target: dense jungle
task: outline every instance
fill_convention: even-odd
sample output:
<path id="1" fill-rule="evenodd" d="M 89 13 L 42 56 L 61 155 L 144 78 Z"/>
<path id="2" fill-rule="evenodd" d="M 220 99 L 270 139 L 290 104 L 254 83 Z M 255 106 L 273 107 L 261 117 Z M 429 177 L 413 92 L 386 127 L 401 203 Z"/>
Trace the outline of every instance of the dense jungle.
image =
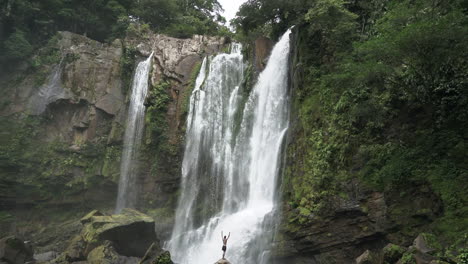
<path id="1" fill-rule="evenodd" d="M 215 263 L 274 264 L 468 264 L 468 1 L 458 0 L 204 0 L 0 0 L 0 223 L 0 264 L 46 263 L 81 264 L 189 264 Z M 225 18 L 227 10 L 237 13 L 233 18 Z"/>

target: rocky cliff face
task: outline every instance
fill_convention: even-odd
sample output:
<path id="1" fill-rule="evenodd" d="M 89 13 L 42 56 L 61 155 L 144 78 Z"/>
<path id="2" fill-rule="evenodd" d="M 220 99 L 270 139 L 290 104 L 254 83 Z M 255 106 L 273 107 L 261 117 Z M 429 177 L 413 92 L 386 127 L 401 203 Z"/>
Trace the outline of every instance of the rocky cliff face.
<path id="1" fill-rule="evenodd" d="M 0 74 L 0 85 L 4 95 L 0 103 L 0 113 L 2 140 L 0 172 L 0 209 L 5 212 L 0 225 L 1 236 L 8 233 L 26 233 L 34 227 L 13 225 L 17 222 L 27 222 L 33 218 L 45 220 L 56 217 L 67 211 L 82 212 L 93 207 L 111 211 L 115 202 L 128 97 L 134 67 L 138 61 L 154 52 L 150 92 L 147 101 L 147 113 L 144 144 L 140 161 L 140 206 L 147 209 L 152 208 L 155 215 L 170 215 L 177 198 L 175 194 L 178 184 L 187 98 L 191 91 L 192 80 L 204 56 L 216 53 L 225 47 L 225 38 L 198 36 L 188 39 L 177 39 L 151 33 L 139 34 L 107 44 L 102 43 L 68 32 L 60 32 L 32 58 L 29 63 L 10 70 L 8 74 Z M 33 209 L 39 206 L 48 209 L 37 215 L 22 214 L 23 209 Z M 48 215 L 48 210 L 55 210 L 53 215 Z"/>
<path id="2" fill-rule="evenodd" d="M 147 99 L 148 112 L 147 119 L 147 128 L 145 134 L 145 158 L 141 167 L 142 174 L 141 181 L 141 193 L 145 194 L 141 203 L 151 207 L 157 207 L 174 208 L 177 198 L 175 194 L 178 190 L 183 147 L 183 140 L 185 129 L 185 122 L 188 109 L 188 103 L 195 79 L 204 56 L 215 54 L 227 46 L 226 39 L 217 37 L 195 36 L 190 39 L 179 39 L 158 35 L 150 35 L 144 43 L 137 39 L 128 41 L 143 55 L 148 56 L 153 51 L 153 69 L 151 75 L 151 82 L 150 95 Z"/>
<path id="3" fill-rule="evenodd" d="M 303 72 L 301 42 L 300 34 L 296 31 L 292 36 L 292 48 L 290 62 L 290 84 L 292 99 L 292 109 L 290 129 L 287 143 L 282 188 L 281 221 L 274 244 L 273 257 L 274 263 L 304 264 L 309 263 L 326 264 L 341 263 L 455 263 L 466 246 L 466 236 L 460 235 L 458 241 L 444 241 L 436 239 L 434 235 L 424 233 L 434 233 L 437 220 L 439 226 L 445 210 L 442 199 L 427 182 L 422 181 L 393 189 L 379 190 L 362 181 L 356 174 L 363 166 L 358 157 L 353 157 L 353 162 L 348 171 L 341 172 L 347 176 L 332 175 L 336 178 L 316 178 L 317 183 L 307 183 L 305 179 L 307 174 L 311 174 L 306 165 L 308 161 L 307 151 L 312 151 L 308 146 L 304 126 L 301 119 L 300 107 L 302 103 L 301 93 L 304 86 L 305 72 Z M 294 184 L 304 185 L 308 184 L 308 196 L 296 203 Z M 419 245 L 420 237 L 426 237 L 426 241 L 431 240 L 433 244 L 430 254 Z M 312 111 L 306 114 L 314 117 L 316 123 L 306 125 L 319 126 L 324 115 Z M 325 144 L 328 135 L 320 135 Z"/>

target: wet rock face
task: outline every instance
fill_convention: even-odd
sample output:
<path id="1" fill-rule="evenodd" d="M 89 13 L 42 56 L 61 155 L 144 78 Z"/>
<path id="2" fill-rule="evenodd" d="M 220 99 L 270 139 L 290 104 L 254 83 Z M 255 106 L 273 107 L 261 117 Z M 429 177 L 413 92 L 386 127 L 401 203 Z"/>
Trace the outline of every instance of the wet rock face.
<path id="1" fill-rule="evenodd" d="M 271 39 L 262 36 L 262 37 L 257 38 L 255 41 L 255 67 L 257 71 L 257 72 L 261 72 L 264 68 L 266 66 L 267 60 L 269 56 L 273 46 L 273 42 Z"/>
<path id="2" fill-rule="evenodd" d="M 278 264 L 282 261 L 289 263 L 351 263 L 361 254 L 366 246 L 377 247 L 381 244 L 384 246 L 380 240 L 383 239 L 386 221 L 385 216 L 386 207 L 383 193 L 373 192 L 351 200 L 346 200 L 338 198 L 333 202 L 334 206 L 329 208 L 329 212 L 325 215 L 320 216 L 310 215 L 311 220 L 307 224 L 299 225 L 296 228 L 292 229 L 283 224 L 280 229 L 281 235 L 275 244 L 277 248 L 272 259 L 279 261 Z"/>
<path id="3" fill-rule="evenodd" d="M 177 80 L 178 82 L 183 83 L 187 81 L 190 76 L 193 66 L 196 62 L 201 60 L 203 56 L 213 54 L 221 50 L 226 42 L 225 38 L 217 37 L 212 37 L 196 35 L 190 39 L 180 39 L 164 36 L 166 35 L 156 35 L 150 40 L 154 43 L 152 48 L 157 67 L 155 69 L 153 76 L 153 81 L 158 81 L 163 73 L 166 76 Z"/>
<path id="4" fill-rule="evenodd" d="M 428 225 L 441 212 L 440 199 L 426 186 L 415 186 L 412 191 L 404 195 L 397 191 L 385 193 L 374 192 L 356 183 L 348 183 L 348 197 L 355 197 L 346 199 L 336 197 L 333 201 L 329 201 L 326 212 L 319 215 L 311 214 L 309 223 L 297 224 L 292 228 L 286 223 L 281 224 L 280 235 L 275 243 L 276 247 L 274 259 L 294 263 L 341 263 L 352 263 L 367 250 L 371 252 L 378 252 L 378 255 L 390 260 L 398 260 L 405 251 L 407 247 L 413 244 L 413 240 L 418 236 L 414 243 L 414 247 L 418 247 L 418 252 L 424 253 L 433 250 L 418 233 Z M 362 263 L 369 263 L 372 254 L 365 258 L 361 258 Z M 286 206 L 286 212 L 290 216 L 298 213 L 290 210 Z M 405 228 L 411 230 L 412 234 L 401 232 Z M 372 263 L 381 263 L 374 259 Z M 421 214 L 423 208 L 425 214 Z M 302 259 L 308 259 L 303 262 Z"/>
<path id="5" fill-rule="evenodd" d="M 49 141 L 59 140 L 73 144 L 79 144 L 109 135 L 112 122 L 122 123 L 125 112 L 125 97 L 122 85 L 120 63 L 122 52 L 122 44 L 118 39 L 111 44 L 104 44 L 70 32 L 58 32 L 57 41 L 54 47 L 57 51 L 58 61 L 52 65 L 41 65 L 42 69 L 32 73 L 23 73 L 17 72 L 18 76 L 22 76 L 22 81 L 16 85 L 11 85 L 6 95 L 9 99 L 10 104 L 0 112 L 1 116 L 8 116 L 17 113 L 21 113 L 46 116 L 50 121 L 46 123 L 47 128 L 43 136 L 44 140 Z M 0 80 L 2 86 L 12 82 L 6 76 Z M 37 82 L 41 75 L 45 75 L 43 81 Z"/>
<path id="6" fill-rule="evenodd" d="M 40 50 L 54 50 L 52 57 L 47 63 L 40 59 L 42 53 L 33 58 L 42 62 L 34 69 L 19 68 L 9 76 L 0 73 L 0 86 L 4 92 L 0 104 L 0 117 L 15 118 L 32 115 L 43 121 L 33 129 L 40 144 L 58 143 L 70 151 L 59 155 L 72 155 L 83 150 L 83 146 L 96 145 L 99 149 L 116 156 L 99 166 L 87 168 L 88 164 L 75 167 L 64 173 L 67 179 L 83 179 L 86 175 L 105 179 L 105 199 L 109 202 L 115 195 L 116 183 L 119 177 L 119 162 L 118 158 L 123 139 L 127 109 L 127 97 L 131 88 L 126 85 L 133 74 L 131 69 L 123 67 L 123 61 L 139 61 L 154 51 L 153 67 L 151 77 L 153 86 L 163 81 L 171 83 L 166 93 L 170 96 L 166 111 L 158 121 L 158 126 L 168 127 L 167 134 L 162 139 L 148 139 L 149 132 L 145 130 L 145 140 L 162 141 L 161 145 L 170 146 L 175 154 L 172 160 L 157 161 L 165 168 L 151 168 L 156 162 L 147 157 L 142 157 L 138 184 L 152 206 L 167 205 L 178 187 L 179 165 L 181 158 L 177 152 L 182 148 L 183 129 L 185 121 L 184 106 L 185 100 L 190 93 L 190 79 L 195 66 L 200 63 L 204 56 L 216 53 L 226 45 L 226 39 L 218 37 L 195 36 L 189 39 L 179 39 L 153 34 L 135 39 L 116 40 L 109 44 L 101 43 L 71 32 L 59 32 L 55 40 Z M 91 194 L 89 199 L 99 199 L 104 196 Z M 124 50 L 137 50 L 129 55 Z M 102 152 L 97 159 L 104 159 Z M 4 203 L 0 197 L 0 204 Z"/>
<path id="7" fill-rule="evenodd" d="M 158 144 L 174 149 L 174 154 L 156 153 L 160 156 L 158 162 L 144 161 L 140 170 L 142 175 L 140 183 L 142 193 L 146 194 L 145 201 L 151 201 L 151 206 L 160 207 L 173 207 L 175 200 L 173 194 L 177 192 L 179 185 L 180 169 L 183 152 L 183 142 L 188 98 L 193 87 L 192 78 L 196 77 L 195 67 L 201 64 L 204 57 L 217 53 L 227 46 L 227 39 L 220 37 L 212 37 L 196 35 L 188 39 L 179 39 L 161 35 L 151 35 L 146 39 L 127 40 L 129 45 L 136 47 L 142 55 L 147 56 L 153 51 L 153 66 L 151 74 L 151 83 L 154 88 L 163 82 L 168 84 L 166 92 L 169 98 L 165 107 L 164 120 L 158 121 L 157 127 L 165 127 L 164 136 L 167 140 Z M 157 172 L 150 170 L 154 163 L 159 164 L 160 168 Z M 164 226 L 164 230 L 171 230 L 171 227 Z M 148 142 L 155 139 L 147 140 Z"/>
<path id="8" fill-rule="evenodd" d="M 122 44 L 118 39 L 109 45 L 103 44 L 69 32 L 62 32 L 63 39 L 61 41 L 61 45 L 65 47 L 64 51 L 67 55 L 62 78 L 63 86 L 72 91 L 75 98 L 77 97 L 82 100 L 86 100 L 97 108 L 111 115 L 115 116 L 124 106 L 124 95 L 122 89 L 122 82 L 120 76 L 120 59 L 122 55 Z"/>

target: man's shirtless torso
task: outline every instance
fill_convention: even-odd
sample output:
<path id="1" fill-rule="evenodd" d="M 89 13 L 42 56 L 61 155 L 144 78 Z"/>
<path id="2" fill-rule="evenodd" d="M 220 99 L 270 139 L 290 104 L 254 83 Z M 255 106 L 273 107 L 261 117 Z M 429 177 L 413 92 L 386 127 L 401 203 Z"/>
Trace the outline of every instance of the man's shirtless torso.
<path id="1" fill-rule="evenodd" d="M 227 242 L 230 236 L 230 231 L 227 237 L 225 236 L 223 236 L 223 232 L 221 232 L 221 236 L 223 243 L 222 249 L 223 253 L 223 260 L 224 258 L 227 246 Z"/>

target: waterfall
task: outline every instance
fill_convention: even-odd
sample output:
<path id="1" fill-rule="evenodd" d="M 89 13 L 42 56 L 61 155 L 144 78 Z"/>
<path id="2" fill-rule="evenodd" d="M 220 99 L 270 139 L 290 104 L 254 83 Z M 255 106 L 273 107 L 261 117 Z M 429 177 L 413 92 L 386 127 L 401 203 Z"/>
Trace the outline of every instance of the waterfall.
<path id="1" fill-rule="evenodd" d="M 136 201 L 136 191 L 135 189 L 137 172 L 136 169 L 139 145 L 140 146 L 143 133 L 145 110 L 144 102 L 148 91 L 148 77 L 151 67 L 151 60 L 153 53 L 146 60 L 139 63 L 136 69 L 135 74 L 133 79 L 132 90 L 126 123 L 126 127 L 124 137 L 124 142 L 121 163 L 117 202 L 115 212 L 120 213 L 123 208 L 134 208 Z"/>
<path id="2" fill-rule="evenodd" d="M 266 68 L 260 75 L 257 83 L 249 94 L 242 85 L 244 67 L 240 44 L 233 44 L 231 54 L 221 54 L 211 59 L 205 59 L 196 82 L 196 86 L 191 96 L 186 135 L 186 145 L 182 167 L 182 190 L 176 214 L 175 224 L 171 239 L 164 245 L 171 253 L 175 262 L 182 264 L 198 264 L 213 263 L 221 257 L 221 231 L 232 233 L 228 242 L 226 256 L 232 263 L 267 263 L 267 258 L 271 234 L 276 185 L 280 164 L 281 145 L 287 131 L 289 119 L 289 98 L 287 90 L 287 70 L 289 51 L 289 29 L 274 47 Z"/>
<path id="3" fill-rule="evenodd" d="M 67 96 L 67 92 L 63 88 L 61 84 L 61 79 L 63 68 L 64 55 L 59 63 L 53 67 L 51 74 L 47 78 L 46 82 L 39 88 L 36 94 L 32 96 L 28 104 L 28 109 L 32 115 L 39 115 L 43 113 L 46 109 L 47 105 L 59 99 L 65 98 Z"/>

